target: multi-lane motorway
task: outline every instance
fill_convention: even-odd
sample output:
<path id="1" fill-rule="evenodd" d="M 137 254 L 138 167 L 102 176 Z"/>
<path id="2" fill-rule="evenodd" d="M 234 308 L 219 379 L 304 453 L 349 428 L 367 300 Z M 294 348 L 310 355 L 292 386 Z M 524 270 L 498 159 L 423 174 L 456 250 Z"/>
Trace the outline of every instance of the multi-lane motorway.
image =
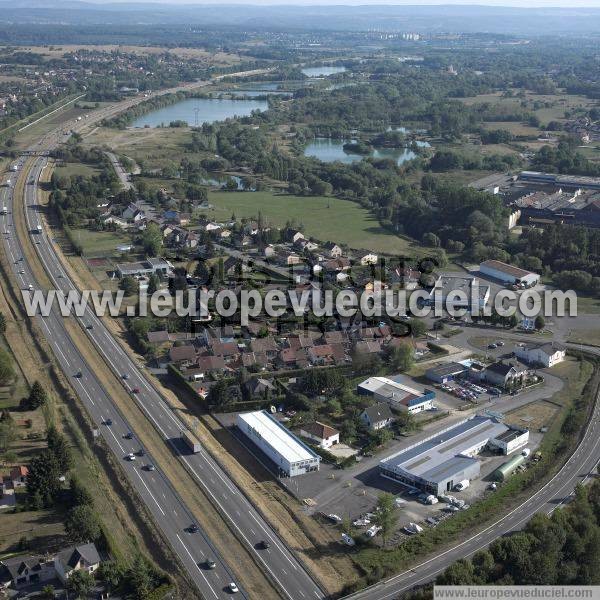
<path id="1" fill-rule="evenodd" d="M 195 534 L 188 530 L 194 518 L 171 485 L 166 474 L 157 469 L 150 471 L 142 467 L 154 462 L 146 452 L 131 462 L 124 457 L 144 450 L 134 436 L 128 440 L 129 426 L 96 376 L 88 367 L 69 334 L 62 317 L 54 310 L 48 317 L 37 319 L 63 370 L 69 377 L 108 446 L 122 462 L 125 474 L 138 493 L 204 598 L 220 598 L 228 595 L 227 584 L 235 579 L 225 560 L 219 555 L 201 528 Z M 140 391 L 131 395 L 163 438 L 173 449 L 174 460 L 181 460 L 228 521 L 278 587 L 282 597 L 292 600 L 324 597 L 323 593 L 293 554 L 283 544 L 275 532 L 252 506 L 244 495 L 205 450 L 196 455 L 181 453 L 180 434 L 185 427 L 158 392 L 146 379 L 141 369 L 118 344 L 100 320 L 88 309 L 78 322 L 126 388 Z M 577 484 L 587 479 L 600 460 L 600 408 L 596 406 L 584 436 L 576 451 L 556 476 L 529 499 L 475 535 L 410 570 L 360 592 L 353 598 L 382 600 L 396 598 L 410 588 L 430 581 L 456 559 L 469 556 L 503 534 L 519 529 L 537 512 L 551 512 L 568 498 Z M 0 189 L 0 205 L 7 206 L 9 214 L 0 216 L 0 227 L 6 251 L 19 284 L 24 289 L 38 287 L 25 258 L 21 241 L 13 227 L 12 210 L 22 210 L 19 198 L 13 206 L 13 187 L 7 186 Z M 52 239 L 45 232 L 30 235 L 53 286 L 65 292 L 76 289 L 56 255 Z M 37 185 L 47 158 L 37 157 L 22 176 L 26 177 L 25 212 L 29 229 L 34 230 L 40 222 Z M 48 150 L 60 142 L 60 133 L 54 132 L 41 139 L 35 150 Z M 216 569 L 207 569 L 203 564 L 208 557 L 216 562 Z M 270 541 L 270 549 L 262 550 L 258 544 L 263 540 Z M 18 164 L 21 169 L 26 163 L 22 157 Z"/>
<path id="2" fill-rule="evenodd" d="M 127 455 L 143 450 L 135 437 L 127 439 L 130 427 L 96 376 L 89 368 L 70 336 L 62 318 L 55 309 L 48 317 L 38 317 L 38 321 L 63 370 L 71 379 L 76 390 L 109 447 L 122 462 L 125 472 L 204 598 L 218 598 L 229 596 L 228 583 L 235 580 L 225 560 L 220 557 L 202 530 L 192 534 L 190 527 L 194 522 L 189 511 L 172 487 L 166 475 L 157 469 L 150 471 L 142 467 L 153 463 L 147 452 L 132 461 L 126 459 Z M 147 380 L 139 367 L 113 338 L 100 319 L 89 309 L 78 320 L 94 345 L 164 439 L 173 449 L 174 460 L 182 461 L 237 533 L 279 590 L 281 597 L 297 600 L 304 598 L 323 598 L 324 594 L 299 561 L 209 454 L 203 450 L 197 454 L 184 454 L 179 440 L 185 427 L 161 396 Z M 8 208 L 9 214 L 3 215 L 1 224 L 6 250 L 22 289 L 39 287 L 25 258 L 21 241 L 12 225 L 12 212 L 23 208 L 13 201 L 13 187 L 3 187 L 0 202 Z M 53 285 L 65 293 L 76 288 L 57 257 L 52 239 L 43 232 L 31 235 L 38 254 Z M 40 223 L 37 188 L 40 175 L 48 159 L 43 156 L 34 159 L 32 168 L 24 168 L 25 162 L 22 158 L 18 163 L 26 179 L 25 206 L 28 227 L 32 232 Z M 49 150 L 60 141 L 60 132 L 53 132 L 36 145 L 35 151 Z M 207 558 L 217 562 L 215 569 L 208 569 L 203 565 Z M 261 549 L 260 544 L 264 539 L 270 543 L 269 549 Z"/>

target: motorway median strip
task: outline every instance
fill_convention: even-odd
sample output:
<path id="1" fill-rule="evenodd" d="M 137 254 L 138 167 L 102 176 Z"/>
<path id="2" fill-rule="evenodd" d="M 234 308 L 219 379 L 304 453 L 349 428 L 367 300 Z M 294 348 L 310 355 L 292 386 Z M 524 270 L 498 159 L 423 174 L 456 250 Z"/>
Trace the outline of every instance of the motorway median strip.
<path id="1" fill-rule="evenodd" d="M 231 565 L 236 575 L 253 597 L 273 598 L 278 596 L 274 592 L 272 585 L 259 568 L 251 552 L 233 537 L 230 527 L 212 507 L 210 500 L 202 491 L 191 476 L 178 460 L 173 460 L 173 455 L 156 429 L 150 423 L 126 390 L 122 382 L 107 364 L 104 358 L 93 345 L 79 324 L 72 319 L 64 319 L 65 325 L 78 350 L 88 363 L 120 410 L 129 422 L 143 444 L 156 459 L 157 464 L 198 521 L 206 531 L 221 555 L 228 557 L 228 564 L 232 556 Z M 36 279 L 43 282 L 43 286 L 47 289 L 54 288 L 33 245 L 25 223 L 25 206 L 23 202 L 13 206 L 14 217 L 17 216 L 19 234 L 23 242 L 24 252 Z M 23 184 L 19 189 L 21 193 L 15 187 L 15 200 L 23 199 L 25 190 Z M 26 174 L 34 161 L 29 160 L 24 168 Z M 199 494 L 193 494 L 191 490 L 199 490 Z"/>

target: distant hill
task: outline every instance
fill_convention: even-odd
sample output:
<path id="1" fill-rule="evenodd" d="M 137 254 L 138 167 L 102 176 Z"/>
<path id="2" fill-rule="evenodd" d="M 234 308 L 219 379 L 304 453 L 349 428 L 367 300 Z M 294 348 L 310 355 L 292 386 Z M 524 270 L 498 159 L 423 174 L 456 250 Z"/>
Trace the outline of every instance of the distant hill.
<path id="1" fill-rule="evenodd" d="M 490 33 L 528 36 L 566 34 L 595 34 L 600 31 L 600 8 L 523 8 L 449 5 L 443 6 L 254 6 L 244 5 L 173 5 L 150 3 L 110 3 L 96 4 L 76 1 L 48 0 L 0 0 L 0 11 L 3 23 L 28 24 L 84 25 L 113 24 L 138 26 L 149 25 L 186 25 L 232 27 L 253 29 L 320 30 L 371 30 L 392 31 Z"/>

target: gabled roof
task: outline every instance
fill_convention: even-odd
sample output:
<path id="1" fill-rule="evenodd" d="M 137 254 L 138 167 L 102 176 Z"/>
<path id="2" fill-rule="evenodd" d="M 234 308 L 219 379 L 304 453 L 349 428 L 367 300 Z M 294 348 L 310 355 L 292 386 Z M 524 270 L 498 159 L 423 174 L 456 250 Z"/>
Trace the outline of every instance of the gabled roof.
<path id="1" fill-rule="evenodd" d="M 384 403 L 378 403 L 364 409 L 363 414 L 367 415 L 371 423 L 375 423 L 394 418 L 393 415 L 388 405 Z"/>
<path id="2" fill-rule="evenodd" d="M 301 432 L 305 432 L 317 437 L 322 440 L 324 440 L 336 435 L 339 435 L 339 431 L 327 425 L 317 421 L 301 426 Z"/>
<path id="3" fill-rule="evenodd" d="M 66 572 L 67 571 L 74 569 L 82 559 L 88 564 L 92 565 L 100 563 L 100 557 L 94 543 L 88 543 L 61 551 L 57 557 L 65 567 Z"/>

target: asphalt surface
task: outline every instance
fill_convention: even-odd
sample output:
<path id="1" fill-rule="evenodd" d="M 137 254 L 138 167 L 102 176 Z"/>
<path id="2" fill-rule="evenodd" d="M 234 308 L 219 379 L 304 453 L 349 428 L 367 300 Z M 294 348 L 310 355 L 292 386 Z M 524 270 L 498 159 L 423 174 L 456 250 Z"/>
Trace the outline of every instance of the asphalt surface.
<path id="1" fill-rule="evenodd" d="M 171 486 L 167 476 L 158 470 L 146 471 L 141 465 L 152 464 L 152 457 L 147 454 L 132 461 L 126 460 L 126 456 L 141 449 L 135 437 L 130 441 L 124 437 L 131 429 L 94 373 L 90 370 L 71 339 L 60 315 L 55 310 L 47 317 L 36 317 L 63 370 L 72 380 L 76 390 L 109 447 L 122 462 L 125 473 L 137 491 L 204 598 L 228 597 L 227 584 L 234 580 L 230 570 L 201 529 L 195 534 L 188 530 L 194 522 L 190 512 Z M 198 454 L 189 454 L 181 439 L 181 432 L 186 428 L 144 376 L 140 367 L 127 355 L 89 307 L 81 317 L 76 317 L 86 333 L 127 389 L 140 391 L 131 395 L 175 454 L 173 459 L 182 461 L 203 489 L 211 498 L 280 590 L 281 597 L 296 600 L 307 598 L 323 598 L 324 594 L 298 560 L 282 542 L 274 530 L 259 514 L 221 468 L 203 448 Z M 3 235 L 5 246 L 22 289 L 39 288 L 24 258 L 21 243 L 12 226 L 13 187 L 3 187 L 0 204 L 7 206 L 10 214 L 1 216 L 0 231 L 10 231 Z M 36 240 L 35 246 L 55 289 L 65 292 L 76 289 L 56 255 L 53 243 L 44 230 L 42 234 L 30 233 Z M 46 163 L 46 157 L 40 156 L 26 177 L 26 215 L 31 232 L 40 224 L 37 188 L 40 174 Z M 42 153 L 56 146 L 61 140 L 62 134 L 56 132 L 46 135 L 32 150 Z M 207 570 L 202 564 L 208 557 L 216 561 L 216 569 Z M 270 542 L 270 549 L 261 549 L 260 544 L 264 539 Z M 86 123 L 75 123 L 63 125 L 75 129 Z M 112 419 L 112 425 L 106 426 L 106 419 Z M 21 166 L 25 163 L 22 157 L 18 162 Z M 241 588 L 240 595 L 248 597 Z"/>
<path id="2" fill-rule="evenodd" d="M 193 520 L 188 509 L 172 488 L 166 475 L 157 470 L 152 472 L 141 469 L 142 465 L 152 463 L 152 456 L 139 457 L 134 461 L 125 460 L 126 455 L 140 450 L 139 441 L 124 438 L 130 428 L 95 375 L 86 365 L 65 328 L 62 317 L 53 312 L 46 318 L 36 317 L 65 373 L 72 378 L 75 388 L 109 447 L 122 460 L 125 473 L 154 517 L 156 522 L 205 598 L 228 597 L 226 586 L 233 576 L 202 530 L 192 534 L 187 531 Z M 186 464 L 204 490 L 211 496 L 282 591 L 282 596 L 295 600 L 312 597 L 323 598 L 323 593 L 293 555 L 281 542 L 275 532 L 260 516 L 226 474 L 204 450 L 194 455 L 184 453 L 179 434 L 185 427 L 154 388 L 147 382 L 141 370 L 116 342 L 98 318 L 89 309 L 80 320 L 87 334 L 118 376 L 129 375 L 122 383 L 130 389 L 139 388 L 140 392 L 132 395 L 179 459 Z M 475 535 L 415 567 L 352 596 L 357 599 L 381 600 L 395 598 L 411 588 L 428 582 L 459 558 L 468 557 L 502 535 L 521 529 L 533 515 L 539 512 L 550 513 L 570 498 L 576 485 L 588 479 L 600 460 L 600 406 L 596 404 L 593 415 L 580 445 L 557 475 L 525 502 Z M 0 192 L 0 204 L 8 206 L 9 214 L 0 216 L 0 228 L 5 246 L 20 285 L 25 289 L 30 285 L 37 287 L 12 226 L 12 187 L 3 187 Z M 75 289 L 55 254 L 52 240 L 43 234 L 34 234 L 39 255 L 57 289 Z M 32 229 L 40 222 L 37 204 L 37 181 L 46 159 L 42 157 L 37 160 L 28 177 L 26 192 L 27 215 Z M 45 136 L 38 146 L 51 147 L 59 142 L 59 136 Z M 218 562 L 215 570 L 206 570 L 200 565 L 208 557 Z M 257 545 L 264 538 L 271 542 L 270 550 L 258 550 Z M 113 422 L 109 427 L 104 424 L 109 417 Z"/>
<path id="3" fill-rule="evenodd" d="M 570 500 L 576 486 L 587 481 L 591 477 L 600 461 L 600 403 L 597 396 L 593 413 L 584 435 L 576 450 L 557 474 L 539 490 L 524 502 L 477 534 L 407 571 L 348 597 L 353 599 L 384 600 L 394 599 L 412 588 L 432 581 L 435 577 L 458 559 L 465 558 L 486 547 L 497 538 L 509 533 L 520 530 L 537 512 L 551 514 L 554 510 Z M 587 348 L 589 352 L 600 354 L 598 348 Z"/>

